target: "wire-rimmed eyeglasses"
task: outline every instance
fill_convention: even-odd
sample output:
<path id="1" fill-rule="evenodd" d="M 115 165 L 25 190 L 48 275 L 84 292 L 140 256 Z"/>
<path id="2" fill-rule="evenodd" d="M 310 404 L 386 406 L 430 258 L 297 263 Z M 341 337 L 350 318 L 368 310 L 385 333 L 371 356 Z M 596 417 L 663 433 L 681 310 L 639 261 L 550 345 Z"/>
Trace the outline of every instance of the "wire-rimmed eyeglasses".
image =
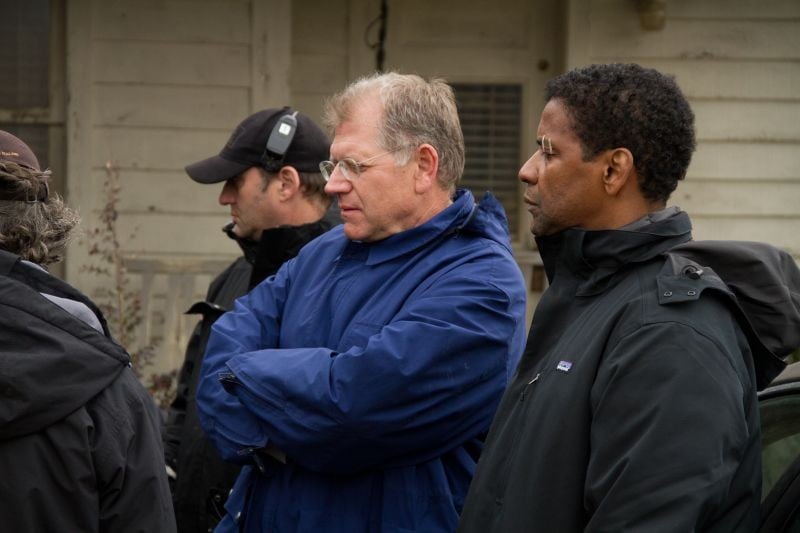
<path id="1" fill-rule="evenodd" d="M 319 165 L 320 171 L 326 182 L 331 180 L 332 175 L 336 169 L 338 167 L 344 178 L 349 181 L 353 181 L 359 179 L 362 171 L 372 166 L 369 163 L 384 155 L 391 154 L 403 149 L 405 145 L 392 150 L 386 151 L 358 162 L 351 158 L 345 158 L 335 162 L 329 160 L 323 161 Z"/>

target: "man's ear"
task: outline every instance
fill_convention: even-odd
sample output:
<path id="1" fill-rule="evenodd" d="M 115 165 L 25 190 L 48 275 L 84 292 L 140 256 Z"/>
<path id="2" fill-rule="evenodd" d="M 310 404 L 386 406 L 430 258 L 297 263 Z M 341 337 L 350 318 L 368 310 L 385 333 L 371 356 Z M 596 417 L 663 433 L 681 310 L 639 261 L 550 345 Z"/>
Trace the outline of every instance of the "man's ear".
<path id="1" fill-rule="evenodd" d="M 605 165 L 603 179 L 603 187 L 606 193 L 611 196 L 616 196 L 627 187 L 633 185 L 638 187 L 638 185 L 632 153 L 626 148 L 617 148 L 608 151 L 604 154 L 603 159 Z"/>
<path id="2" fill-rule="evenodd" d="M 417 167 L 417 172 L 415 178 L 415 192 L 420 193 L 425 192 L 433 186 L 437 186 L 438 166 L 439 155 L 436 149 L 431 145 L 426 143 L 418 146 L 415 152 Z"/>
<path id="3" fill-rule="evenodd" d="M 280 169 L 276 178 L 279 182 L 278 186 L 279 186 L 278 194 L 281 201 L 285 201 L 291 199 L 300 190 L 301 184 L 299 175 L 296 169 L 290 166 L 285 166 Z"/>

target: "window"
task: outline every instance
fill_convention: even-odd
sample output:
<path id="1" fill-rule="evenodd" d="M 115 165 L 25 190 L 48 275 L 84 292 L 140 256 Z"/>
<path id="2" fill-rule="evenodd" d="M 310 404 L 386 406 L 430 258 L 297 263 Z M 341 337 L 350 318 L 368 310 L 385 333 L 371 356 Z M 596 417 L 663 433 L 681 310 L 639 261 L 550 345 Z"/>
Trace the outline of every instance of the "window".
<path id="1" fill-rule="evenodd" d="M 32 148 L 43 168 L 54 168 L 53 185 L 56 190 L 62 190 L 64 167 L 63 142 L 64 132 L 63 107 L 63 77 L 65 54 L 63 43 L 63 0 L 27 0 L 23 2 L 8 0 L 0 0 L 3 15 L 0 19 L 0 75 L 3 81 L 0 85 L 0 128 L 20 137 Z"/>
<path id="2" fill-rule="evenodd" d="M 761 394 L 760 407 L 762 438 L 762 467 L 763 471 L 762 500 L 762 525 L 760 531 L 776 531 L 800 533 L 800 471 L 800 386 L 791 380 L 786 383 L 780 383 Z M 789 373 L 793 372 L 789 366 Z"/>
<path id="3" fill-rule="evenodd" d="M 800 454 L 800 394 L 781 396 L 761 403 L 762 432 L 763 490 L 763 496 L 767 495 Z"/>
<path id="4" fill-rule="evenodd" d="M 0 77 L 0 129 L 10 132 L 25 141 L 36 155 L 42 168 L 52 169 L 51 190 L 64 194 L 66 178 L 65 89 L 65 74 L 66 50 L 64 30 L 65 12 L 65 0 L 0 0 Z M 60 276 L 64 276 L 64 263 L 51 266 L 51 273 Z"/>
<path id="5" fill-rule="evenodd" d="M 517 176 L 520 165 L 522 97 L 522 86 L 517 84 L 453 84 L 466 146 L 466 164 L 461 186 L 470 189 L 478 200 L 488 189 L 502 202 L 508 218 L 511 237 L 515 241 L 520 215 L 520 196 Z"/>

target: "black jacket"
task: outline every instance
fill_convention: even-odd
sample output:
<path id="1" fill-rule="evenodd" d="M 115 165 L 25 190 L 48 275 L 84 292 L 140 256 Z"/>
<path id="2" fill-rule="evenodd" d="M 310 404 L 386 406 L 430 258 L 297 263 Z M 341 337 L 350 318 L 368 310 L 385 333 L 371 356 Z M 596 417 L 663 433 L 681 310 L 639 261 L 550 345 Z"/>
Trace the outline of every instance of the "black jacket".
<path id="1" fill-rule="evenodd" d="M 237 477 L 240 466 L 222 461 L 213 445 L 207 439 L 197 419 L 195 396 L 203 357 L 212 325 L 226 311 L 232 309 L 234 301 L 269 276 L 275 273 L 284 262 L 294 257 L 304 245 L 329 229 L 339 221 L 336 212 L 334 208 L 320 221 L 300 226 L 285 226 L 263 231 L 259 242 L 239 240 L 232 234 L 230 225 L 224 228 L 229 237 L 237 241 L 244 254 L 212 281 L 205 301 L 194 304 L 187 313 L 201 315 L 201 319 L 189 340 L 179 378 L 177 396 L 171 405 L 164 433 L 164 443 L 167 464 L 178 474 L 172 491 L 179 531 L 189 533 L 210 531 L 217 524 L 224 513 L 223 505 Z"/>
<path id="2" fill-rule="evenodd" d="M 744 258 L 735 251 L 748 245 L 717 245 L 717 254 L 702 254 L 703 243 L 689 243 L 691 224 L 685 212 L 671 217 L 635 230 L 584 231 L 573 229 L 538 241 L 550 285 L 536 309 L 523 358 L 498 410 L 468 494 L 459 528 L 459 532 L 529 532 L 628 531 L 667 532 L 709 531 L 729 533 L 754 531 L 758 528 L 761 479 L 760 434 L 756 389 L 765 385 L 784 365 L 758 337 L 788 316 L 797 324 L 797 303 L 792 304 L 787 280 L 798 281 L 796 264 L 770 246 L 772 252 L 738 272 L 763 289 L 762 300 L 749 307 L 772 319 L 752 321 L 763 328 L 756 333 L 737 302 L 744 293 L 725 284 L 705 260 L 699 264 L 690 258 L 716 259 L 727 270 Z M 774 344 L 772 350 L 784 356 L 793 347 Z M 763 263 L 782 256 L 780 268 Z M 720 256 L 720 247 L 734 252 Z"/>
<path id="3" fill-rule="evenodd" d="M 0 527 L 1 531 L 38 532 L 70 531 L 91 532 L 171 532 L 175 527 L 159 436 L 160 417 L 155 404 L 131 371 L 128 354 L 110 338 L 102 315 L 87 298 L 65 283 L 32 266 L 21 263 L 16 256 L 0 250 L 0 484 Z M 81 302 L 97 315 L 106 336 L 48 300 L 41 293 Z"/>

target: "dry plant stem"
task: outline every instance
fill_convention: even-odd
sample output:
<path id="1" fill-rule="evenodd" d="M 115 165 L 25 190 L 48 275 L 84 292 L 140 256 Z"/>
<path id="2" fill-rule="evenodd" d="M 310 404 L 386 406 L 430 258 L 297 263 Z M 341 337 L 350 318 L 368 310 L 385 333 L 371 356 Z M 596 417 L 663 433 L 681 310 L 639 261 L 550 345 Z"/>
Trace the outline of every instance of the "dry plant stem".
<path id="1" fill-rule="evenodd" d="M 119 214 L 117 207 L 120 200 L 121 187 L 119 179 L 119 169 L 109 160 L 104 166 L 107 178 L 103 184 L 104 204 L 99 214 L 100 225 L 87 232 L 89 243 L 89 255 L 94 258 L 94 262 L 83 266 L 82 270 L 100 276 L 107 276 L 110 283 L 98 289 L 96 302 L 107 319 L 109 329 L 114 337 L 130 354 L 132 368 L 162 408 L 166 407 L 174 395 L 177 370 L 161 374 L 152 370 L 158 342 L 137 338 L 137 326 L 146 318 L 141 316 L 142 310 L 140 294 L 128 288 L 130 283 L 124 253 L 119 238 L 117 225 Z M 134 231 L 130 238 L 136 237 Z"/>
<path id="2" fill-rule="evenodd" d="M 118 200 L 119 184 L 119 176 L 118 169 L 112 165 L 111 161 L 107 161 L 105 167 L 108 183 L 105 189 L 106 195 L 105 224 L 111 238 L 112 246 L 111 252 L 114 264 L 116 295 L 117 303 L 115 311 L 116 313 L 116 323 L 120 325 L 124 323 L 123 314 L 124 305 L 122 288 L 125 284 L 124 275 L 124 263 L 121 252 L 117 233 L 116 224 L 117 213 L 116 206 Z"/>

